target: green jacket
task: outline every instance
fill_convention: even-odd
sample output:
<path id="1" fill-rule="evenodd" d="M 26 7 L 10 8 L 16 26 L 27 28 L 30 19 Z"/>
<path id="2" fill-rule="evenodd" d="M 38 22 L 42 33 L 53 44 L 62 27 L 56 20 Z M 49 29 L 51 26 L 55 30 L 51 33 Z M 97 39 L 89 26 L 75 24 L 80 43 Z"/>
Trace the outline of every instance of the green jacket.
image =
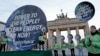
<path id="1" fill-rule="evenodd" d="M 39 41 L 44 41 L 44 39 L 45 41 L 44 36 L 39 36 Z"/>
<path id="2" fill-rule="evenodd" d="M 100 54 L 100 35 L 99 34 L 96 34 L 91 37 L 92 38 L 92 44 L 91 43 L 89 39 L 90 39 L 90 35 L 87 35 L 85 39 L 85 44 L 87 48 L 89 53 L 93 53 L 93 54 Z M 94 44 L 92 45 L 92 44 Z M 93 46 L 93 45 L 95 45 Z"/>
<path id="3" fill-rule="evenodd" d="M 7 38 L 2 38 L 2 42 L 0 43 L 5 44 L 7 43 Z"/>
<path id="4" fill-rule="evenodd" d="M 57 43 L 55 43 L 53 47 L 54 50 L 58 50 L 59 48 L 59 44 Z"/>
<path id="5" fill-rule="evenodd" d="M 71 43 L 70 46 L 71 49 L 74 48 L 74 43 Z"/>
<path id="6" fill-rule="evenodd" d="M 83 43 L 78 43 L 77 47 L 81 49 L 84 47 Z"/>
<path id="7" fill-rule="evenodd" d="M 61 46 L 62 51 L 63 50 L 66 50 L 67 46 L 66 42 L 65 44 L 64 42 Z"/>

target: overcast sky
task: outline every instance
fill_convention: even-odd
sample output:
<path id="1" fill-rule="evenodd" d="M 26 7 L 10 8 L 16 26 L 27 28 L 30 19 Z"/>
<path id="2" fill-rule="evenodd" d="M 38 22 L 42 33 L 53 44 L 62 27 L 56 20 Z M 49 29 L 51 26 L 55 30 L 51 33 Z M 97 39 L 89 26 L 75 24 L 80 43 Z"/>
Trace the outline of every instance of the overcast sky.
<path id="1" fill-rule="evenodd" d="M 75 8 L 77 5 L 78 4 L 83 1 L 85 0 L 83 0 L 0 0 L 0 8 L 1 6 L 0 11 L 0 21 L 6 22 L 9 17 L 12 13 L 13 12 L 18 8 L 25 5 L 35 5 L 41 8 L 44 12 L 46 16 L 48 21 L 53 20 L 57 19 L 56 18 L 56 14 L 58 14 L 62 12 L 59 10 L 63 9 L 63 11 L 66 15 L 66 12 L 69 18 L 74 18 L 75 17 L 74 10 L 75 12 Z M 86 0 L 87 1 L 91 2 L 95 7 L 96 12 L 95 13 L 94 17 L 89 21 L 89 25 L 94 25 L 95 24 L 98 29 L 100 26 L 100 21 L 99 23 L 100 19 L 99 20 L 100 16 L 99 18 L 100 12 L 100 0 Z"/>

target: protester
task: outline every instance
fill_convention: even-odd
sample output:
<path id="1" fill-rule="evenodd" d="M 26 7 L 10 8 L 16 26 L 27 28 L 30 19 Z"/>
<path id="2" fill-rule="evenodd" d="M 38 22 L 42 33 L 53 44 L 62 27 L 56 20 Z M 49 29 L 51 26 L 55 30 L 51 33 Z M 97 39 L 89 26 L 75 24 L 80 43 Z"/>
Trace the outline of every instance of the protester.
<path id="1" fill-rule="evenodd" d="M 44 50 L 45 39 L 43 33 L 41 33 L 39 37 L 39 50 Z"/>
<path id="2" fill-rule="evenodd" d="M 71 52 L 71 56 L 75 56 L 74 48 L 74 44 L 72 39 L 70 45 Z"/>
<path id="3" fill-rule="evenodd" d="M 85 44 L 88 50 L 88 56 L 100 56 L 100 36 L 97 30 L 96 31 L 96 27 L 94 25 L 90 27 L 90 33 L 92 34 L 87 34 L 85 38 Z"/>
<path id="4" fill-rule="evenodd" d="M 0 51 L 6 51 L 6 47 L 7 41 L 7 36 L 3 36 L 5 37 L 2 37 L 1 44 Z"/>
<path id="5" fill-rule="evenodd" d="M 83 41 L 81 39 L 77 45 L 77 47 L 79 51 L 79 56 L 84 56 L 83 51 L 83 46 L 84 48 Z"/>
<path id="6" fill-rule="evenodd" d="M 54 56 L 58 56 L 59 44 L 56 42 L 55 42 L 53 47 L 54 51 Z"/>
<path id="7" fill-rule="evenodd" d="M 65 51 L 67 47 L 67 44 L 63 41 L 61 45 L 62 53 L 63 56 L 66 56 Z"/>

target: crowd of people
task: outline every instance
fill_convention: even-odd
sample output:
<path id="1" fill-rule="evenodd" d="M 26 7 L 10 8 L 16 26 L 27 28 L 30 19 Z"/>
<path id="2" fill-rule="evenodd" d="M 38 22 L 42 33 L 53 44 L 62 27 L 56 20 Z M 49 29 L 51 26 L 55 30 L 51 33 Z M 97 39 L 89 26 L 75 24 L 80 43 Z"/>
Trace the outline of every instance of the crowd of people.
<path id="1" fill-rule="evenodd" d="M 75 50 L 73 49 L 77 48 L 79 52 L 79 56 L 84 56 L 83 51 L 84 46 L 86 49 L 87 47 L 88 52 L 88 56 L 100 56 L 100 28 L 98 29 L 96 29 L 96 27 L 92 25 L 90 28 L 90 33 L 87 33 L 84 40 L 80 40 L 78 44 L 76 45 L 78 46 L 75 46 L 73 40 L 70 41 L 70 43 L 65 43 L 63 40 L 61 44 L 61 49 L 58 43 L 57 42 L 56 40 L 53 46 L 54 54 L 54 56 L 58 56 L 58 51 L 59 49 L 62 50 L 62 54 L 63 56 L 67 56 L 66 53 L 66 48 L 69 48 L 71 52 L 71 56 L 75 56 Z M 5 51 L 5 49 L 7 42 L 7 37 L 5 36 L 3 37 L 1 37 L 0 42 L 1 40 L 0 45 L 0 51 Z M 44 34 L 40 34 L 39 39 L 39 50 L 44 50 L 44 46 L 45 42 Z"/>
<path id="2" fill-rule="evenodd" d="M 75 56 L 75 50 L 73 49 L 77 48 L 79 52 L 79 56 L 85 56 L 84 52 L 83 54 L 83 49 L 84 47 L 87 48 L 88 52 L 88 56 L 100 56 L 100 28 L 98 29 L 96 29 L 96 28 L 93 24 L 90 28 L 90 32 L 88 32 L 83 40 L 80 40 L 78 44 L 77 45 L 76 47 L 73 42 L 72 40 L 71 43 L 64 43 L 64 42 L 60 45 L 62 45 L 61 50 L 62 50 L 62 54 L 63 56 L 67 56 L 65 52 L 67 47 L 68 48 L 69 48 L 71 52 L 71 56 Z M 56 42 L 55 41 L 54 48 L 54 56 L 58 56 L 58 51 L 60 48 L 58 43 Z"/>

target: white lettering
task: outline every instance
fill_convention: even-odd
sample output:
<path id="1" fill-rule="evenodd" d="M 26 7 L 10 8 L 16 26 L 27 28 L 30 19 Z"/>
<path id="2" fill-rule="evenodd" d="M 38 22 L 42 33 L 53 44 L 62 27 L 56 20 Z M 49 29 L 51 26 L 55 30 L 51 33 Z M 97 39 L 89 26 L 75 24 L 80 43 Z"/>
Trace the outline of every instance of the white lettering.
<path id="1" fill-rule="evenodd" d="M 32 19 L 33 17 L 36 18 L 37 17 L 37 13 L 32 13 L 31 16 Z"/>
<path id="2" fill-rule="evenodd" d="M 23 14 L 15 16 L 14 20 L 23 20 L 27 19 L 36 18 L 38 13 L 31 13 L 27 14 Z"/>
<path id="3" fill-rule="evenodd" d="M 20 38 L 30 37 L 30 33 L 28 32 L 23 33 L 25 32 L 21 33 L 18 33 L 17 37 Z"/>
<path id="4" fill-rule="evenodd" d="M 9 30 L 11 32 L 22 31 L 22 27 L 10 27 Z"/>
<path id="5" fill-rule="evenodd" d="M 27 31 L 32 31 L 41 29 L 42 25 L 32 25 L 30 26 L 24 26 L 23 28 L 23 32 L 27 32 L 25 31 L 29 32 Z"/>

